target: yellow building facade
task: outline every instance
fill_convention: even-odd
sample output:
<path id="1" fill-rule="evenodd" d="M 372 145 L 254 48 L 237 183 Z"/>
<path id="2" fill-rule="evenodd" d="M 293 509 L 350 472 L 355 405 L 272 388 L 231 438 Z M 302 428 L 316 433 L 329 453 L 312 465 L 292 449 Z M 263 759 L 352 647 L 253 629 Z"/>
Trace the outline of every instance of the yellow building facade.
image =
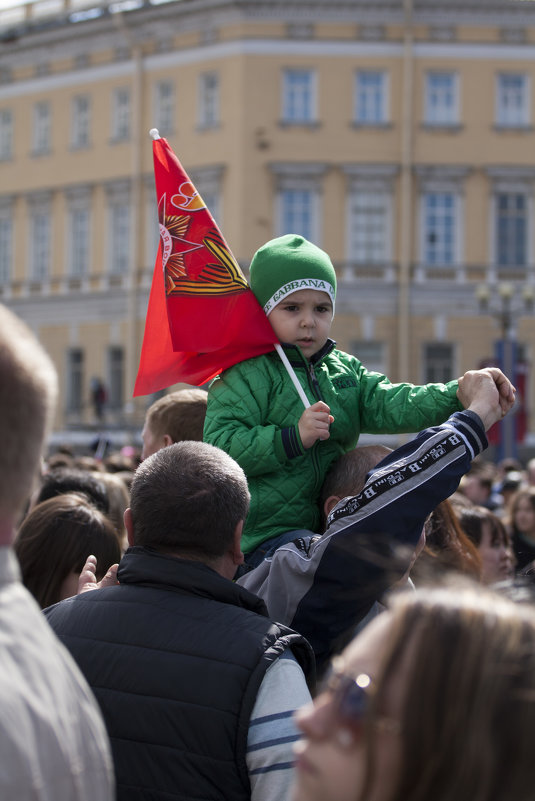
<path id="1" fill-rule="evenodd" d="M 44 0 L 0 12 L 0 298 L 30 323 L 53 357 L 61 377 L 62 401 L 56 422 L 58 430 L 103 427 L 138 430 L 149 398 L 132 399 L 157 242 L 157 220 L 149 130 L 155 126 L 166 137 L 217 219 L 229 244 L 245 271 L 254 251 L 269 238 L 291 231 L 306 235 L 331 255 L 340 281 L 333 334 L 340 347 L 395 380 L 447 380 L 494 357 L 495 341 L 507 338 L 516 345 L 514 373 L 522 385 L 523 404 L 535 432 L 535 384 L 530 367 L 535 343 L 532 302 L 535 297 L 535 3 L 528 0 L 444 0 L 285 2 L 194 0 L 100 2 Z M 106 387 L 105 419 L 99 422 L 95 400 L 99 383 Z"/>

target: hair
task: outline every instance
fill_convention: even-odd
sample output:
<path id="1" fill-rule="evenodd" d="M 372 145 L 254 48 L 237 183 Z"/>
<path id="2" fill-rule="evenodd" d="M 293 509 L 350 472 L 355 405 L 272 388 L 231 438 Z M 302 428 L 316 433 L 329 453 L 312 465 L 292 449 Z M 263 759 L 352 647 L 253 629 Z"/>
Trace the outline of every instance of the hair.
<path id="1" fill-rule="evenodd" d="M 57 468 L 45 474 L 42 478 L 41 487 L 36 496 L 35 503 L 39 503 L 62 494 L 74 492 L 85 495 L 96 507 L 106 514 L 110 511 L 107 489 L 102 479 L 103 474 L 91 472 L 76 468 Z"/>
<path id="2" fill-rule="evenodd" d="M 126 536 L 126 530 L 124 524 L 124 513 L 130 502 L 130 495 L 129 490 L 125 482 L 121 477 L 119 473 L 107 473 L 99 474 L 98 480 L 103 484 L 106 490 L 109 509 L 107 516 L 110 520 L 115 528 L 121 547 L 125 544 Z"/>
<path id="3" fill-rule="evenodd" d="M 526 500 L 530 503 L 531 507 L 535 510 L 535 486 L 530 486 L 532 487 L 523 488 L 517 491 L 512 497 L 507 512 L 507 516 L 510 529 L 512 533 L 516 533 L 517 529 L 515 523 L 515 517 L 519 501 Z"/>
<path id="4" fill-rule="evenodd" d="M 7 518 L 18 519 L 31 493 L 34 481 L 37 477 L 46 437 L 51 424 L 57 397 L 57 374 L 50 358 L 25 323 L 0 303 L 0 422 L 2 429 L 0 456 L 0 513 Z"/>
<path id="5" fill-rule="evenodd" d="M 67 493 L 44 501 L 36 506 L 24 520 L 15 539 L 14 548 L 20 564 L 23 582 L 43 609 L 61 600 L 60 593 L 62 583 L 71 572 L 80 573 L 89 554 L 97 557 L 97 579 L 101 579 L 111 564 L 118 562 L 121 555 L 118 538 L 112 524 L 107 517 L 82 495 Z"/>
<path id="6" fill-rule="evenodd" d="M 532 604 L 521 605 L 475 586 L 423 590 L 401 594 L 392 601 L 386 647 L 376 679 L 377 689 L 372 708 L 382 713 L 391 681 L 403 673 L 402 683 L 395 689 L 401 693 L 401 737 L 400 774 L 388 801 L 493 801 L 531 801 L 533 794 L 533 766 L 532 743 L 535 732 L 535 611 Z M 373 773 L 374 745 L 372 727 L 367 729 L 371 738 L 369 754 L 368 785 L 361 796 L 365 798 Z"/>
<path id="7" fill-rule="evenodd" d="M 426 541 L 424 549 L 419 556 L 411 573 L 418 580 L 424 583 L 433 582 L 452 571 L 471 576 L 479 580 L 481 573 L 481 559 L 477 547 L 464 531 L 460 523 L 459 514 L 447 498 L 437 506 L 429 516 L 425 525 Z"/>
<path id="8" fill-rule="evenodd" d="M 155 437 L 162 437 L 167 433 L 174 443 L 186 440 L 191 441 L 202 441 L 207 404 L 207 392 L 197 388 L 179 390 L 168 394 L 154 402 L 147 410 L 145 422 Z"/>
<path id="9" fill-rule="evenodd" d="M 109 473 L 115 473 L 131 471 L 133 472 L 139 464 L 140 460 L 131 455 L 127 455 L 120 452 L 114 452 L 104 459 L 104 464 L 105 470 Z"/>
<path id="10" fill-rule="evenodd" d="M 457 512 L 460 524 L 463 530 L 473 543 L 479 548 L 483 535 L 483 527 L 485 523 L 489 523 L 491 537 L 491 541 L 498 541 L 505 545 L 509 545 L 509 537 L 505 526 L 499 517 L 484 507 L 476 506 L 461 508 Z"/>
<path id="11" fill-rule="evenodd" d="M 482 488 L 490 494 L 494 483 L 497 477 L 497 469 L 495 465 L 485 460 L 474 460 L 469 470 L 461 479 L 459 486 L 458 491 L 470 497 L 470 485 L 473 480 Z"/>
<path id="12" fill-rule="evenodd" d="M 206 443 L 184 441 L 160 450 L 143 461 L 134 476 L 131 488 L 131 509 L 134 533 L 134 544 L 150 547 L 163 552 L 176 553 L 207 560 L 216 559 L 223 555 L 231 544 L 238 523 L 246 518 L 250 498 L 245 475 L 237 463 L 223 451 Z"/>
<path id="13" fill-rule="evenodd" d="M 341 455 L 334 463 L 326 475 L 320 494 L 320 501 L 322 514 L 325 502 L 329 497 L 334 495 L 341 498 L 360 494 L 365 484 L 367 473 L 392 451 L 384 445 L 370 445 L 357 447 Z"/>

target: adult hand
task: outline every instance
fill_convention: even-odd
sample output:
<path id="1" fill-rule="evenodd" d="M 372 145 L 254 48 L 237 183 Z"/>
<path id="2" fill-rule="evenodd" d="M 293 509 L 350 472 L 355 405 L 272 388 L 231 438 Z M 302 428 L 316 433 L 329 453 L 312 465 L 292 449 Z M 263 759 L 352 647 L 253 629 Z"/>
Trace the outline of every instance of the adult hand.
<path id="1" fill-rule="evenodd" d="M 118 564 L 113 564 L 109 569 L 101 581 L 97 582 L 96 576 L 97 558 L 93 555 L 89 555 L 85 563 L 79 578 L 77 594 L 89 591 L 116 585 L 118 584 L 117 575 Z"/>
<path id="2" fill-rule="evenodd" d="M 334 421 L 334 417 L 330 413 L 329 407 L 322 401 L 318 401 L 303 412 L 299 421 L 298 426 L 301 441 L 305 449 L 309 449 L 318 440 L 325 440 L 329 438 L 329 425 Z"/>
<path id="3" fill-rule="evenodd" d="M 514 404 L 515 390 L 512 384 L 499 369 L 490 367 L 479 370 L 467 371 L 459 380 L 457 395 L 464 408 L 473 411 L 478 414 L 486 431 L 494 424 L 504 417 Z"/>

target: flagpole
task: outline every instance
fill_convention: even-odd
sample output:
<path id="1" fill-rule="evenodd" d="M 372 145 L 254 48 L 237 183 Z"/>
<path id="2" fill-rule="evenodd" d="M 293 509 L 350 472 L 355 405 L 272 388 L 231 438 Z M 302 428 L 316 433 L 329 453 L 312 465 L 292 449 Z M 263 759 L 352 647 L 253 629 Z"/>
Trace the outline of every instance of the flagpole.
<path id="1" fill-rule="evenodd" d="M 310 403 L 305 393 L 303 388 L 298 379 L 282 347 L 279 343 L 275 343 L 275 347 L 298 393 L 301 400 L 306 408 L 310 407 Z"/>

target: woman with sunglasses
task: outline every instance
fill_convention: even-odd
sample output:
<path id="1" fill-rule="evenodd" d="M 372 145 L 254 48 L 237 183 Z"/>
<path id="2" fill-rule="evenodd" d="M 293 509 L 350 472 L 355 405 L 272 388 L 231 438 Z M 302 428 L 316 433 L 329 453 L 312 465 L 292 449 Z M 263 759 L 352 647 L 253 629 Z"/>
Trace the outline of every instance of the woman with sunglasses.
<path id="1" fill-rule="evenodd" d="M 405 592 L 393 600 L 391 608 L 372 622 L 334 662 L 326 687 L 313 704 L 298 713 L 297 722 L 304 736 L 296 748 L 296 779 L 293 801 L 489 801 L 533 801 L 533 741 L 535 737 L 535 609 L 532 604 L 520 605 L 480 589 L 463 588 Z"/>

